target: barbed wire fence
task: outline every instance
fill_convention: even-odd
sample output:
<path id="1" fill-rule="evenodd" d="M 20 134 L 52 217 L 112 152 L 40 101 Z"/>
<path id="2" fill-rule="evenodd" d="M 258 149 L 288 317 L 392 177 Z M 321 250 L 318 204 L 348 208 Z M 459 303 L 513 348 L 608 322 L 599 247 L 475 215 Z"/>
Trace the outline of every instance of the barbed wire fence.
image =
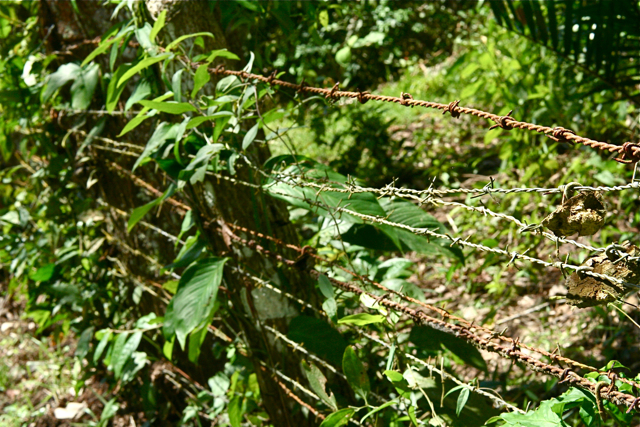
<path id="1" fill-rule="evenodd" d="M 596 272 L 593 268 L 562 262 L 551 262 L 506 248 L 492 247 L 423 227 L 413 227 L 382 216 L 365 214 L 349 208 L 349 199 L 355 194 L 371 194 L 379 198 L 386 197 L 404 199 L 418 206 L 448 207 L 495 218 L 516 225 L 518 234 L 529 233 L 540 236 L 558 246 L 564 244 L 592 253 L 612 255 L 614 262 L 637 262 L 621 252 L 617 242 L 602 248 L 543 231 L 537 224 L 528 224 L 512 215 L 494 211 L 484 206 L 472 206 L 466 201 L 445 200 L 441 197 L 458 195 L 476 197 L 527 193 L 567 195 L 569 191 L 614 192 L 632 191 L 640 189 L 635 170 L 631 182 L 625 185 L 607 186 L 590 186 L 573 183 L 547 188 L 495 188 L 493 180 L 483 188 L 417 189 L 395 187 L 395 181 L 380 188 L 362 186 L 351 176 L 344 182 L 308 175 L 301 168 L 299 174 L 276 169 L 265 170 L 251 161 L 247 156 L 239 154 L 244 165 L 263 178 L 262 183 L 248 182 L 226 174 L 208 171 L 206 175 L 260 192 L 305 203 L 312 210 L 329 212 L 335 220 L 346 214 L 358 218 L 365 223 L 382 225 L 404 230 L 418 236 L 450 241 L 450 245 L 499 255 L 507 263 L 524 262 L 562 271 L 572 270 L 582 277 L 587 276 L 602 282 L 616 284 L 630 291 L 638 291 L 640 285 L 610 275 Z M 390 289 L 373 279 L 321 256 L 305 247 L 288 244 L 272 236 L 227 222 L 222 226 L 213 218 L 207 218 L 206 227 L 231 239 L 236 245 L 249 248 L 290 268 L 300 268 L 299 260 L 286 258 L 272 247 L 268 249 L 260 244 L 261 239 L 274 243 L 276 248 L 287 248 L 315 261 L 306 271 L 313 277 L 325 276 L 335 288 L 357 295 L 367 295 L 379 305 L 402 315 L 419 325 L 425 325 L 461 338 L 482 350 L 494 353 L 505 359 L 520 363 L 533 371 L 555 377 L 564 382 L 588 391 L 595 395 L 600 409 L 602 398 L 626 407 L 628 412 L 640 407 L 640 399 L 631 392 L 618 390 L 618 384 L 626 383 L 640 392 L 640 384 L 628 378 L 618 376 L 613 370 L 605 371 L 560 355 L 560 347 L 551 352 L 531 346 L 488 327 L 474 324 L 443 309 L 416 299 L 400 291 Z M 242 80 L 252 80 L 305 93 L 322 95 L 332 102 L 342 98 L 354 99 L 363 104 L 369 101 L 396 103 L 408 107 L 420 107 L 438 109 L 456 118 L 465 113 L 496 122 L 491 128 L 499 127 L 505 130 L 520 129 L 542 133 L 555 141 L 579 144 L 617 154 L 616 161 L 637 166 L 640 159 L 640 144 L 630 142 L 616 145 L 579 136 L 569 129 L 543 126 L 515 120 L 510 114 L 502 116 L 471 108 L 461 107 L 458 100 L 447 104 L 416 100 L 409 93 L 401 93 L 400 97 L 376 95 L 366 92 L 340 90 L 338 83 L 331 88 L 310 87 L 303 81 L 296 84 L 277 79 L 277 72 L 265 76 L 242 71 L 228 70 L 221 66 L 208 70 L 215 75 L 235 76 Z M 289 377 L 265 362 L 261 368 L 272 373 L 274 379 L 286 394 L 319 419 L 326 416 L 314 406 L 323 400 L 298 381 Z M 403 351 L 403 356 L 414 363 L 490 400 L 497 406 L 519 413 L 525 412 L 495 394 L 460 380 L 437 366 Z M 94 149 L 137 158 L 144 149 L 139 145 L 88 134 L 79 128 L 68 131 L 91 140 L 87 146 Z M 282 290 L 268 280 L 257 276 L 236 266 L 234 271 L 275 294 L 282 296 L 323 317 L 327 315 L 293 294 Z M 343 375 L 320 357 L 272 326 L 262 325 L 273 337 L 339 376 Z M 108 167 L 129 178 L 135 185 L 157 198 L 164 193 L 114 162 L 108 162 Z M 148 222 L 140 221 L 140 225 L 174 242 L 184 243 L 181 239 Z M 192 208 L 172 196 L 163 201 L 178 213 L 184 214 Z M 353 279 L 346 281 L 327 276 L 324 268 L 315 265 L 337 267 Z M 390 346 L 384 339 L 360 328 L 356 328 L 370 341 L 389 350 Z M 331 193 L 344 195 L 344 205 L 330 205 L 322 196 Z M 579 371 L 605 373 L 610 382 L 594 382 Z M 211 327 L 210 332 L 230 343 L 237 339 Z M 128 214 L 100 200 L 101 205 L 122 218 Z M 129 251 L 136 251 L 114 237 L 113 242 Z M 313 191 L 313 198 L 303 191 L 282 192 L 282 188 Z M 152 264 L 160 264 L 147 255 L 136 253 Z M 395 408 L 402 411 L 408 409 L 397 404 Z M 384 398 L 376 395 L 378 402 L 385 403 Z M 181 277 L 172 272 L 167 272 L 175 279 Z M 105 114 L 101 110 L 93 114 Z"/>

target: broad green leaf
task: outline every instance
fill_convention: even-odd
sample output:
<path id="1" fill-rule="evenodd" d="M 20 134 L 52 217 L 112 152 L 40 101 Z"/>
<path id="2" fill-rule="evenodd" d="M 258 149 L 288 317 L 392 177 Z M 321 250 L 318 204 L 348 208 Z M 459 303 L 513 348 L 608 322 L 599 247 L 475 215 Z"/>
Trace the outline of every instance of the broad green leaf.
<path id="1" fill-rule="evenodd" d="M 50 75 L 48 79 L 44 90 L 42 94 L 42 101 L 45 102 L 60 88 L 70 81 L 76 79 L 81 72 L 82 68 L 76 64 L 72 63 L 68 63 L 59 67 L 57 71 Z"/>
<path id="2" fill-rule="evenodd" d="M 138 347 L 142 337 L 142 332 L 139 331 L 132 334 L 126 333 L 119 334 L 114 345 L 114 348 L 111 360 L 111 365 L 116 379 L 120 379 L 123 368 L 133 353 Z"/>
<path id="3" fill-rule="evenodd" d="M 340 65 L 345 68 L 348 67 L 351 62 L 352 54 L 351 47 L 349 46 L 345 46 L 338 50 L 338 51 L 335 56 L 336 62 Z"/>
<path id="4" fill-rule="evenodd" d="M 132 77 L 139 72 L 148 67 L 154 64 L 169 58 L 173 55 L 169 53 L 167 53 L 158 56 L 146 58 L 140 61 L 134 65 L 121 76 L 118 81 L 117 85 L 118 87 L 124 84 L 128 79 Z"/>
<path id="5" fill-rule="evenodd" d="M 168 51 L 172 50 L 175 47 L 184 40 L 195 37 L 204 36 L 214 38 L 213 34 L 209 32 L 197 32 L 199 33 L 195 33 L 181 36 L 176 39 L 169 44 L 165 49 Z"/>
<path id="6" fill-rule="evenodd" d="M 213 310 L 218 290 L 222 277 L 224 265 L 229 258 L 212 257 L 200 260 L 186 270 L 180 280 L 177 292 L 170 302 L 166 312 L 163 332 L 166 339 L 170 339 L 175 335 L 183 350 L 185 345 L 187 335 L 206 321 Z"/>
<path id="7" fill-rule="evenodd" d="M 203 146 L 198 152 L 195 157 L 184 170 L 186 172 L 195 171 L 189 178 L 190 183 L 194 184 L 203 180 L 205 175 L 206 170 L 212 157 L 223 149 L 225 145 L 216 143 Z"/>
<path id="8" fill-rule="evenodd" d="M 102 40 L 96 49 L 89 54 L 82 62 L 81 66 L 84 66 L 94 59 L 94 58 L 108 50 L 110 46 L 114 45 L 114 43 L 117 43 L 134 30 L 134 26 L 129 26 L 121 30 L 115 37 L 106 40 Z"/>
<path id="9" fill-rule="evenodd" d="M 116 107 L 119 99 L 123 91 L 124 91 L 125 85 L 118 85 L 117 83 L 121 76 L 130 70 L 132 66 L 131 64 L 121 64 L 116 70 L 113 74 L 110 81 L 108 86 L 107 91 L 106 107 L 107 111 L 112 112 Z M 124 133 L 122 131 L 119 136 L 120 136 Z"/>
<path id="10" fill-rule="evenodd" d="M 288 338 L 295 342 L 302 343 L 306 349 L 327 360 L 335 366 L 341 366 L 342 358 L 347 343 L 338 331 L 333 328 L 324 320 L 308 316 L 301 315 L 293 319 L 289 325 Z"/>
<path id="11" fill-rule="evenodd" d="M 153 201 L 149 203 L 134 209 L 132 213 L 129 218 L 127 228 L 127 232 L 130 233 L 134 226 L 154 207 L 161 203 L 169 197 L 175 192 L 176 188 L 176 184 L 171 183 L 168 189 L 164 192 L 162 196 Z"/>
<path id="12" fill-rule="evenodd" d="M 162 122 L 155 130 L 141 154 L 134 164 L 132 171 L 133 171 L 145 160 L 150 156 L 168 139 L 175 138 L 179 125 Z"/>
<path id="13" fill-rule="evenodd" d="M 245 150 L 249 147 L 254 140 L 257 134 L 258 130 L 258 123 L 251 128 L 249 130 L 243 139 L 242 145 L 242 149 Z"/>
<path id="14" fill-rule="evenodd" d="M 337 405 L 335 397 L 332 393 L 327 395 L 326 386 L 327 379 L 319 369 L 312 363 L 308 364 L 304 361 L 302 361 L 302 367 L 312 389 L 322 400 L 326 404 L 335 411 L 337 409 Z"/>
<path id="15" fill-rule="evenodd" d="M 230 59 L 237 60 L 241 59 L 238 56 L 231 52 L 226 49 L 221 49 L 217 50 L 214 50 L 209 56 L 206 61 L 210 63 L 211 62 L 218 57 L 220 57 Z"/>
<path id="16" fill-rule="evenodd" d="M 243 417 L 243 413 L 242 408 L 243 398 L 238 395 L 234 395 L 229 402 L 227 412 L 230 423 L 232 427 L 241 427 Z"/>
<path id="17" fill-rule="evenodd" d="M 331 283 L 327 277 L 323 274 L 320 274 L 318 278 L 318 286 L 321 292 L 324 296 L 326 298 L 333 298 L 335 294 L 334 293 L 334 289 Z"/>
<path id="18" fill-rule="evenodd" d="M 396 390 L 402 397 L 409 398 L 411 395 L 411 390 L 407 381 L 404 377 L 400 372 L 389 370 L 385 370 L 384 374 L 394 386 Z"/>
<path id="19" fill-rule="evenodd" d="M 71 87 L 72 104 L 72 108 L 80 110 L 88 108 L 90 104 L 97 85 L 99 73 L 99 68 L 98 64 L 91 64 L 86 68 L 81 69 Z"/>
<path id="20" fill-rule="evenodd" d="M 145 107 L 152 109 L 155 109 L 161 112 L 172 114 L 181 114 L 187 112 L 197 112 L 197 109 L 189 103 L 178 103 L 169 101 L 167 102 L 150 101 L 146 100 L 142 100 L 138 102 Z"/>
<path id="21" fill-rule="evenodd" d="M 352 408 L 345 408 L 340 410 L 333 413 L 326 417 L 320 425 L 320 427 L 339 427 L 347 424 L 351 418 L 355 414 L 355 410 Z"/>
<path id="22" fill-rule="evenodd" d="M 29 278 L 34 281 L 39 282 L 44 282 L 50 280 L 54 275 L 56 267 L 56 263 L 50 263 L 38 269 L 36 272 L 29 274 Z"/>
<path id="23" fill-rule="evenodd" d="M 170 340 L 166 340 L 163 345 L 163 354 L 167 360 L 171 361 L 172 357 L 173 349 L 175 341 L 175 337 L 171 337 L 173 338 Z"/>
<path id="24" fill-rule="evenodd" d="M 205 325 L 194 331 L 189 335 L 188 352 L 188 357 L 191 362 L 197 365 L 200 354 L 201 348 L 207 333 L 208 332 L 207 325 Z"/>
<path id="25" fill-rule="evenodd" d="M 112 330 L 107 330 L 102 337 L 99 342 L 94 352 L 93 359 L 94 364 L 98 364 L 97 363 L 100 358 L 106 347 L 109 343 L 111 339 L 112 334 Z"/>
<path id="26" fill-rule="evenodd" d="M 542 401 L 537 409 L 523 414 L 514 412 L 510 413 L 504 413 L 499 416 L 506 422 L 505 426 L 522 427 L 564 427 L 569 426 L 562 419 L 563 408 L 554 407 L 554 404 L 558 402 L 555 398 L 551 400 Z"/>
<path id="27" fill-rule="evenodd" d="M 459 416 L 462 410 L 466 404 L 470 394 L 470 392 L 469 388 L 463 388 L 460 393 L 457 400 L 456 409 L 456 415 Z"/>
<path id="28" fill-rule="evenodd" d="M 137 102 L 146 98 L 152 94 L 152 83 L 151 79 L 145 78 L 140 79 L 136 87 L 131 95 L 127 100 L 125 107 L 125 111 L 127 111 Z"/>
<path id="29" fill-rule="evenodd" d="M 157 35 L 161 30 L 164 27 L 167 13 L 166 9 L 161 12 L 153 26 L 153 27 L 150 33 L 149 38 L 151 42 L 154 42 Z"/>
<path id="30" fill-rule="evenodd" d="M 351 388 L 358 394 L 362 396 L 366 400 L 368 394 L 370 390 L 370 385 L 366 370 L 364 366 L 356 354 L 352 346 L 348 346 L 345 350 L 342 365 L 343 371 Z"/>
<path id="31" fill-rule="evenodd" d="M 89 346 L 93 337 L 94 327 L 92 326 L 85 329 L 82 333 L 79 338 L 74 356 L 84 360 L 89 351 Z"/>
<path id="32" fill-rule="evenodd" d="M 182 102 L 182 75 L 184 71 L 184 69 L 180 69 L 175 73 L 174 74 L 172 78 L 172 90 L 174 94 L 174 100 L 177 102 Z"/>
<path id="33" fill-rule="evenodd" d="M 210 81 L 210 74 L 208 68 L 210 64 L 208 61 L 197 68 L 194 78 L 194 85 L 193 89 L 191 93 L 191 97 L 194 98 L 200 89 Z"/>
<path id="34" fill-rule="evenodd" d="M 417 427 L 419 426 L 418 421 L 415 414 L 416 407 L 412 405 L 412 406 L 409 407 L 408 412 L 409 417 L 414 426 Z"/>
<path id="35" fill-rule="evenodd" d="M 358 326 L 363 326 L 369 324 L 376 323 L 380 323 L 384 321 L 385 317 L 381 315 L 373 315 L 366 313 L 360 313 L 352 315 L 346 316 L 342 318 L 338 321 L 338 324 L 352 324 Z"/>
<path id="36" fill-rule="evenodd" d="M 118 136 L 122 136 L 132 130 L 145 120 L 151 117 L 153 114 L 147 114 L 150 108 L 144 107 L 143 108 L 136 117 L 130 120 Z M 159 102 L 169 98 L 173 95 L 169 92 L 152 100 Z M 145 158 L 142 158 L 141 162 Z"/>
<path id="37" fill-rule="evenodd" d="M 218 116 L 214 115 L 210 116 L 200 116 L 192 118 L 190 120 L 187 125 L 186 130 L 194 128 L 207 121 L 215 120 Z M 229 116 L 233 115 L 233 113 L 229 111 L 225 111 L 224 113 L 230 113 L 228 114 L 224 114 Z"/>

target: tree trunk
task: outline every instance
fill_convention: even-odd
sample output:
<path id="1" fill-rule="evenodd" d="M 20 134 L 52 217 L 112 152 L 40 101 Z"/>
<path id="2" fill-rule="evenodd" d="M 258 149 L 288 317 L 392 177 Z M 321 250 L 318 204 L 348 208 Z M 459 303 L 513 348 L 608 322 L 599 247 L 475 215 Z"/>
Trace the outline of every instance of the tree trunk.
<path id="1" fill-rule="evenodd" d="M 301 371 L 299 354 L 291 351 L 261 326 L 269 325 L 286 335 L 290 320 L 300 314 L 300 307 L 285 298 L 263 288 L 257 288 L 255 283 L 236 271 L 235 267 L 265 279 L 315 306 L 319 305 L 314 283 L 306 271 L 279 265 L 275 261 L 221 235 L 221 224 L 231 223 L 270 235 L 287 243 L 298 244 L 297 234 L 289 219 L 286 205 L 258 190 L 207 177 L 203 183 L 186 187 L 191 208 L 198 214 L 200 231 L 206 237 L 211 254 L 231 257 L 223 280 L 232 304 L 231 310 L 249 321 L 228 319 L 244 333 L 249 356 L 253 362 L 261 390 L 262 402 L 274 425 L 297 427 L 318 425 L 311 414 L 306 418 L 298 404 L 288 397 L 275 381 L 270 368 L 276 368 L 289 377 L 307 383 Z M 44 37 L 51 28 L 46 44 L 49 51 L 66 51 L 71 58 L 79 61 L 95 48 L 95 44 L 82 43 L 101 35 L 115 23 L 109 20 L 112 9 L 102 8 L 99 2 L 76 2 L 80 12 L 75 11 L 71 2 L 42 0 L 41 19 Z M 227 44 L 219 22 L 219 16 L 214 2 L 163 0 L 146 0 L 147 9 L 152 20 L 167 9 L 167 23 L 161 34 L 168 42 L 182 35 L 205 31 L 212 33 L 216 38 L 204 38 L 207 50 L 225 48 Z M 93 160 L 100 179 L 94 188 L 107 203 L 127 212 L 153 199 L 128 178 L 109 165 L 112 160 L 125 169 L 131 170 L 134 159 L 101 151 Z M 160 236 L 134 229 L 131 234 L 126 233 L 126 219 L 114 214 L 109 232 L 129 247 L 146 254 L 153 254 L 161 264 L 170 263 L 175 256 L 173 245 Z M 174 363 L 202 384 L 219 369 L 205 344 L 199 365 L 191 364 L 183 352 L 176 353 Z M 174 235 L 179 233 L 180 216 L 165 208 L 152 218 L 150 214 L 144 219 Z M 153 279 L 157 272 L 147 267 L 147 261 L 131 253 L 122 258 L 132 274 Z M 157 188 L 164 189 L 163 177 L 147 167 L 136 170 L 136 174 Z M 270 155 L 268 147 L 255 144 L 246 154 L 254 164 L 261 165 Z M 114 139 L 126 122 L 126 117 L 109 117 L 104 136 Z M 149 120 L 128 135 L 128 140 L 144 144 L 152 130 Z M 163 313 L 164 309 L 157 299 L 143 298 L 141 311 Z M 237 178 L 242 181 L 259 182 L 261 177 L 247 167 L 238 167 Z M 294 259 L 300 254 L 288 249 L 272 247 L 270 241 L 259 242 L 289 259 Z M 62 117 L 58 125 L 69 129 L 77 122 L 75 117 Z M 96 119 L 85 118 L 88 131 Z M 214 93 L 215 81 L 203 90 Z M 235 233 L 248 240 L 255 240 L 254 236 Z M 101 66 L 105 71 L 108 65 L 103 55 Z M 69 56 L 63 58 L 67 63 Z"/>

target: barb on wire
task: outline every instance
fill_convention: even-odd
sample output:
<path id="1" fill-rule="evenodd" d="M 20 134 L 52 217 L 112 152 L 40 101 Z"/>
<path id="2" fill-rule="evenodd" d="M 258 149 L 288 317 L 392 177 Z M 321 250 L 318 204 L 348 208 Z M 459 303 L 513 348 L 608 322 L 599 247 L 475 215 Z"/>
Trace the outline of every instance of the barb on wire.
<path id="1" fill-rule="evenodd" d="M 491 128 L 498 126 L 507 130 L 515 128 L 537 132 L 570 142 L 582 144 L 600 150 L 623 155 L 615 160 L 624 163 L 636 163 L 640 161 L 640 144 L 629 142 L 619 145 L 599 141 L 577 135 L 571 131 L 562 128 L 543 126 L 516 120 L 510 116 L 511 112 L 505 116 L 501 116 L 473 108 L 461 107 L 456 103 L 444 104 L 413 99 L 412 95 L 403 92 L 400 97 L 394 97 L 351 91 L 338 90 L 335 86 L 331 89 L 308 86 L 304 80 L 298 84 L 243 71 L 227 70 L 220 66 L 208 69 L 213 74 L 234 75 L 243 79 L 257 80 L 272 86 L 276 85 L 295 90 L 300 93 L 304 92 L 327 96 L 332 99 L 345 98 L 352 98 L 362 102 L 370 100 L 395 103 L 410 107 L 416 106 L 437 109 L 451 113 L 452 117 L 461 114 L 468 114 L 496 122 Z M 195 68 L 203 64 L 197 63 L 191 64 Z"/>

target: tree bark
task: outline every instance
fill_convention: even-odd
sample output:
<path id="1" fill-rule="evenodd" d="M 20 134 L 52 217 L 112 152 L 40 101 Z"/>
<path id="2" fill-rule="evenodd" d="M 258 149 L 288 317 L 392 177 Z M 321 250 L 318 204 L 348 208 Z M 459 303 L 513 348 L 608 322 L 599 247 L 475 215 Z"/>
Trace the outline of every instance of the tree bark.
<path id="1" fill-rule="evenodd" d="M 293 291 L 301 298 L 317 306 L 318 300 L 313 282 L 308 274 L 303 271 L 285 267 L 281 268 L 272 260 L 223 236 L 229 230 L 223 223 L 231 223 L 270 235 L 288 243 L 299 244 L 294 227 L 290 222 L 286 205 L 258 190 L 207 177 L 204 182 L 190 187 L 192 208 L 199 214 L 201 231 L 206 237 L 211 251 L 215 254 L 229 254 L 234 261 L 234 266 L 266 279 L 287 291 Z M 300 410 L 299 405 L 289 398 L 277 384 L 268 368 L 275 367 L 291 378 L 303 379 L 298 353 L 290 352 L 282 341 L 278 341 L 261 326 L 269 325 L 285 334 L 291 319 L 300 314 L 298 306 L 285 298 L 261 288 L 238 272 L 229 272 L 228 268 L 223 281 L 229 290 L 234 311 L 246 317 L 250 321 L 236 323 L 243 330 L 258 379 L 264 406 L 274 424 L 294 427 L 318 425 L 314 419 L 306 417 Z M 214 34 L 214 39 L 207 38 L 207 49 L 221 49 L 227 46 L 216 9 L 212 9 L 208 2 L 179 2 L 163 0 L 147 0 L 147 6 L 152 17 L 157 17 L 163 9 L 167 11 L 166 33 L 168 37 L 167 42 L 185 34 L 207 31 Z M 268 146 L 252 148 L 247 154 L 255 165 L 261 165 L 270 155 Z M 247 167 L 238 167 L 236 179 L 247 182 L 260 182 L 261 177 Z M 291 250 L 276 248 L 285 258 L 295 259 L 298 254 Z M 215 86 L 213 81 L 205 91 L 212 93 Z M 255 240 L 252 235 L 239 236 L 247 240 Z M 264 246 L 270 247 L 268 242 L 262 242 Z M 265 363 L 268 370 L 262 370 Z"/>

